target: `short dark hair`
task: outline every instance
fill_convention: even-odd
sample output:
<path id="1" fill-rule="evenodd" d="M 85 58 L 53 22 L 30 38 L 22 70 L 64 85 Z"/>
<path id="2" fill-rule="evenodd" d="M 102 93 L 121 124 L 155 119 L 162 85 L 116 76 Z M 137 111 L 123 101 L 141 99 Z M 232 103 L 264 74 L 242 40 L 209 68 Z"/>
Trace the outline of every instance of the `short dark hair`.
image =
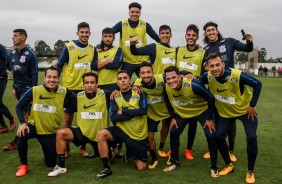
<path id="1" fill-rule="evenodd" d="M 218 57 L 222 60 L 221 55 L 220 54 L 216 52 L 213 52 L 209 54 L 208 53 L 207 60 L 208 61 L 212 59 L 214 59 Z"/>
<path id="2" fill-rule="evenodd" d="M 115 35 L 115 33 L 113 29 L 109 27 L 107 27 L 102 30 L 102 35 L 105 34 L 113 34 L 114 37 Z"/>
<path id="3" fill-rule="evenodd" d="M 130 78 L 131 78 L 129 74 L 126 70 L 120 70 L 117 74 L 117 76 L 122 73 L 124 73 L 128 75 L 129 77 Z"/>
<path id="4" fill-rule="evenodd" d="M 208 22 L 204 25 L 203 30 L 206 31 L 207 27 L 212 26 L 216 28 L 218 30 L 218 25 L 214 22 L 210 21 Z M 205 44 L 208 44 L 209 42 L 209 40 L 207 36 L 205 35 L 204 34 L 204 39 L 203 40 Z M 218 31 L 218 39 L 221 40 L 223 38 L 222 34 Z"/>
<path id="5" fill-rule="evenodd" d="M 93 72 L 86 72 L 88 73 L 84 73 L 82 76 L 83 84 L 84 82 L 85 77 L 90 76 L 91 76 L 95 77 L 96 81 L 97 84 L 98 82 L 98 74 Z"/>
<path id="6" fill-rule="evenodd" d="M 13 33 L 19 33 L 21 35 L 25 35 L 27 39 L 28 36 L 27 33 L 25 29 L 15 29 L 14 31 L 13 29 Z"/>
<path id="7" fill-rule="evenodd" d="M 139 8 L 141 11 L 142 7 L 139 3 L 135 2 L 133 2 L 129 4 L 129 9 L 131 9 L 133 7 Z"/>
<path id="8" fill-rule="evenodd" d="M 159 32 L 160 34 L 161 30 L 164 30 L 169 29 L 169 30 L 171 34 L 171 30 L 170 26 L 166 25 L 161 25 L 159 28 Z"/>
<path id="9" fill-rule="evenodd" d="M 166 74 L 166 73 L 175 71 L 178 76 L 180 74 L 179 71 L 178 67 L 174 66 L 168 66 L 168 67 L 164 69 L 164 74 Z"/>
<path id="10" fill-rule="evenodd" d="M 146 61 L 144 61 L 140 64 L 139 68 L 139 72 L 141 68 L 144 67 L 151 67 L 153 71 L 153 67 L 151 63 Z"/>
<path id="11" fill-rule="evenodd" d="M 186 32 L 186 33 L 190 30 L 191 30 L 197 33 L 198 36 L 199 34 L 199 29 L 196 25 L 192 24 L 191 24 L 187 27 Z"/>
<path id="12" fill-rule="evenodd" d="M 48 70 L 52 70 L 57 71 L 58 76 L 59 76 L 59 72 L 57 68 L 58 67 L 56 67 L 52 65 L 53 66 L 48 67 L 45 71 L 44 75 L 46 78 L 47 72 Z"/>
<path id="13" fill-rule="evenodd" d="M 77 27 L 77 31 L 78 31 L 82 28 L 89 28 L 90 31 L 90 27 L 89 24 L 85 22 L 82 22 L 78 24 Z"/>

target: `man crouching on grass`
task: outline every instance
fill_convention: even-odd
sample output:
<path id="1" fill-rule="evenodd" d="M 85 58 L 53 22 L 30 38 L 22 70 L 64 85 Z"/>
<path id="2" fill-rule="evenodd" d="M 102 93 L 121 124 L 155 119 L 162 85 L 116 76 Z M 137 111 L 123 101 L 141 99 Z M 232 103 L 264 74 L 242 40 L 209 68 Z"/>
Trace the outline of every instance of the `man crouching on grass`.
<path id="1" fill-rule="evenodd" d="M 147 103 L 146 98 L 144 93 L 142 91 L 140 94 L 131 89 L 130 84 L 130 77 L 127 71 L 122 70 L 117 73 L 117 85 L 119 86 L 120 90 L 110 102 L 110 117 L 112 122 L 116 122 L 116 126 L 112 126 L 104 129 L 98 132 L 98 147 L 101 159 L 103 163 L 104 168 L 100 173 L 96 175 L 96 178 L 103 178 L 113 174 L 108 160 L 108 154 L 109 150 L 107 141 L 114 142 L 124 142 L 126 146 L 126 157 L 129 159 L 136 160 L 136 165 L 138 170 L 142 170 L 146 169 L 147 165 L 147 156 L 146 152 L 147 148 L 147 136 L 148 132 L 147 123 Z"/>

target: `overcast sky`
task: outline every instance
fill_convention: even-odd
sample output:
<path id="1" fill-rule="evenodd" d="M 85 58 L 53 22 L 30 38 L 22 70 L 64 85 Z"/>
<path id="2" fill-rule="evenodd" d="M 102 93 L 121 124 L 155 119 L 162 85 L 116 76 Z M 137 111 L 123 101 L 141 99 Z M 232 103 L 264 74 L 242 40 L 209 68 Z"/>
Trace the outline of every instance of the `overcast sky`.
<path id="1" fill-rule="evenodd" d="M 254 38 L 254 46 L 260 48 L 264 47 L 268 51 L 267 58 L 274 57 L 272 58 L 282 57 L 282 48 L 281 43 L 282 39 L 282 0 L 236 0 L 231 1 L 227 0 L 202 0 L 198 1 L 184 0 L 137 0 L 142 6 L 142 10 L 141 19 L 147 20 L 157 32 L 160 25 L 164 24 L 171 25 L 173 36 L 171 43 L 172 46 L 185 45 L 184 35 L 187 26 L 192 23 L 197 25 L 200 30 L 200 38 L 197 42 L 201 45 L 205 45 L 202 40 L 203 30 L 203 25 L 208 21 L 213 21 L 218 23 L 220 32 L 226 37 L 232 37 L 241 40 L 242 36 L 240 30 L 244 28 L 246 33 L 251 33 Z M 27 42 L 33 47 L 36 40 L 44 40 L 52 49 L 57 39 L 68 40 L 77 39 L 76 31 L 78 23 L 85 21 L 90 24 L 92 34 L 90 38 L 90 42 L 97 44 L 101 38 L 101 32 L 104 27 L 111 27 L 121 20 L 128 18 L 128 6 L 131 1 L 125 0 L 26 0 L 22 1 L 18 0 L 2 0 L 0 8 L 0 43 L 6 46 L 12 46 L 12 31 L 16 28 L 23 28 L 27 30 L 29 36 Z M 116 40 L 120 39 L 118 34 Z"/>

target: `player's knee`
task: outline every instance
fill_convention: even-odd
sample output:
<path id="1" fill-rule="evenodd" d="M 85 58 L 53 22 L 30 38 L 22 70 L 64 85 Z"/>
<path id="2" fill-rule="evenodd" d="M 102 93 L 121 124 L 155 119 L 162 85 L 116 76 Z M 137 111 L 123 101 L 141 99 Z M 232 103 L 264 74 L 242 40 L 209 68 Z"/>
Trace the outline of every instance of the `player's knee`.
<path id="1" fill-rule="evenodd" d="M 103 141 L 103 139 L 104 141 L 107 135 L 107 131 L 105 129 L 101 129 L 103 130 L 98 131 L 97 137 L 98 141 L 99 142 Z"/>
<path id="2" fill-rule="evenodd" d="M 255 135 L 251 135 L 247 136 L 247 142 L 250 143 L 256 143 L 257 141 L 257 136 Z"/>
<path id="3" fill-rule="evenodd" d="M 140 170 L 141 171 L 146 169 L 147 167 L 147 163 L 146 163 L 139 161 L 140 162 L 137 161 L 136 165 L 138 170 Z"/>
<path id="4" fill-rule="evenodd" d="M 65 139 L 63 138 L 66 137 L 67 133 L 66 128 L 64 128 L 62 129 L 58 131 L 57 131 L 56 135 L 56 139 L 59 140 Z"/>

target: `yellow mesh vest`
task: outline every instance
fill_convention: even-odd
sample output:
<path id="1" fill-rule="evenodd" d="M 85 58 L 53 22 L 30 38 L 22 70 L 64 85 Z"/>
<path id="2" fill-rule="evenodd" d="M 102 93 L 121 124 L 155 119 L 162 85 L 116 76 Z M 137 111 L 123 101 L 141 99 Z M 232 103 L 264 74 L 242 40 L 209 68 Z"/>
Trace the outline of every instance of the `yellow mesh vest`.
<path id="1" fill-rule="evenodd" d="M 176 65 L 179 69 L 180 71 L 183 70 L 191 72 L 194 76 L 199 76 L 201 75 L 202 63 L 204 57 L 205 51 L 203 48 L 200 48 L 194 51 L 189 51 L 186 46 L 180 46 L 177 53 L 177 60 Z"/>
<path id="2" fill-rule="evenodd" d="M 28 120 L 30 123 L 35 125 L 37 134 L 43 135 L 56 133 L 56 132 L 59 128 L 63 119 L 64 114 L 63 110 L 63 106 L 66 93 L 66 88 L 61 86 L 59 86 L 57 91 L 55 92 L 49 92 L 41 85 L 42 86 L 37 86 L 32 88 L 33 100 L 30 115 Z"/>
<path id="3" fill-rule="evenodd" d="M 166 89 L 169 100 L 176 114 L 178 114 L 182 119 L 196 117 L 205 111 L 208 107 L 207 103 L 203 98 L 198 95 L 194 94 L 192 90 L 191 81 L 186 79 L 187 78 L 183 78 L 182 82 L 182 86 L 180 90 L 177 91 L 171 88 L 167 85 L 166 84 Z"/>
<path id="4" fill-rule="evenodd" d="M 147 101 L 148 105 L 148 109 L 147 116 L 151 119 L 155 121 L 159 121 L 167 118 L 170 116 L 165 103 L 164 99 L 163 88 L 164 84 L 164 80 L 162 74 L 159 74 L 154 76 L 156 81 L 156 87 L 153 89 L 149 89 L 142 86 L 142 84 L 141 83 L 141 88 L 146 94 Z M 139 78 L 134 81 L 138 84 L 140 83 L 141 79 Z"/>
<path id="5" fill-rule="evenodd" d="M 144 140 L 147 136 L 148 131 L 147 122 L 147 116 L 145 115 L 143 116 L 139 116 L 124 122 L 117 122 L 117 126 L 121 128 L 129 137 L 135 140 Z M 128 103 L 123 97 L 121 93 L 115 97 L 115 100 L 117 104 L 119 109 L 126 108 L 131 109 L 135 109 L 139 108 L 139 104 L 140 96 L 138 93 L 133 90 L 132 91 L 132 96 Z"/>
<path id="6" fill-rule="evenodd" d="M 103 85 L 112 84 L 117 82 L 117 74 L 120 69 L 109 69 L 103 68 L 98 70 L 99 81 L 98 82 L 99 85 Z M 115 56 L 118 49 L 119 48 L 114 47 L 109 50 L 100 52 L 98 52 L 98 62 L 102 62 L 108 59 L 114 59 Z"/>
<path id="7" fill-rule="evenodd" d="M 244 86 L 244 92 L 241 96 L 239 87 L 240 77 L 241 71 L 236 69 L 231 69 L 231 74 L 227 82 L 223 84 L 221 84 L 216 80 L 214 76 L 213 77 L 209 71 L 208 74 L 208 79 L 210 92 L 214 95 L 215 99 L 215 105 L 220 115 L 221 116 L 225 118 L 232 118 L 240 116 L 246 114 L 249 106 L 249 103 L 252 97 L 252 93 L 250 91 L 247 86 Z"/>
<path id="8" fill-rule="evenodd" d="M 122 21 L 122 36 L 120 40 L 119 44 L 123 51 L 124 55 L 124 62 L 126 62 L 130 64 L 140 64 L 144 61 L 148 61 L 148 56 L 135 56 L 131 54 L 130 49 L 130 37 L 136 36 L 138 39 L 138 44 L 136 44 L 136 47 L 139 48 L 144 46 L 147 45 L 146 30 L 146 22 L 140 19 L 139 22 L 138 26 L 135 28 L 134 29 L 130 27 L 128 20 L 127 19 Z"/>
<path id="9" fill-rule="evenodd" d="M 92 99 L 88 99 L 86 96 L 85 91 L 78 93 L 77 98 L 77 125 L 81 130 L 83 135 L 87 137 L 89 139 L 97 142 L 97 135 L 98 131 L 109 126 L 109 116 L 106 103 L 106 99 L 105 94 L 103 90 L 98 90 L 96 96 Z"/>
<path id="10" fill-rule="evenodd" d="M 94 46 L 88 42 L 88 46 L 85 48 L 81 48 L 72 42 L 66 44 L 69 54 L 69 63 L 64 65 L 62 72 L 62 77 L 63 86 L 71 90 L 84 90 L 82 79 L 82 75 L 87 72 L 91 72 L 91 63 L 93 59 L 94 55 Z"/>
<path id="11" fill-rule="evenodd" d="M 156 58 L 153 65 L 154 73 L 157 74 L 162 74 L 164 73 L 164 69 L 169 66 L 175 66 L 176 50 L 175 48 L 169 48 L 164 46 L 160 44 L 156 44 Z"/>

